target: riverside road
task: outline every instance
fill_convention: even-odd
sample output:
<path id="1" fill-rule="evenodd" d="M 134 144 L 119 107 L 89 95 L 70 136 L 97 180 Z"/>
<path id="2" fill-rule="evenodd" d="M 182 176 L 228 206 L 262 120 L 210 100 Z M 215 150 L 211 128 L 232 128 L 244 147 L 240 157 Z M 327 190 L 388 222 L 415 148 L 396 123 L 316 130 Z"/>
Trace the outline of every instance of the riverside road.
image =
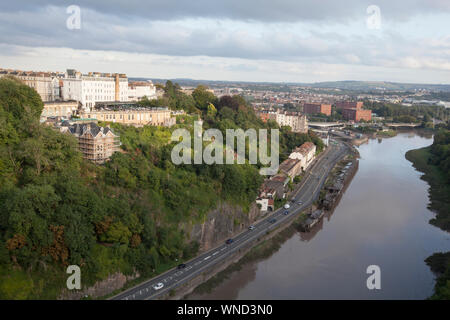
<path id="1" fill-rule="evenodd" d="M 266 216 L 255 224 L 253 230 L 247 230 L 235 236 L 232 243 L 228 244 L 223 244 L 213 249 L 208 251 L 185 263 L 186 267 L 182 269 L 175 268 L 125 291 L 113 297 L 114 300 L 143 300 L 154 299 L 167 294 L 172 290 L 186 283 L 200 274 L 234 255 L 237 251 L 254 243 L 270 231 L 282 225 L 295 218 L 301 212 L 312 204 L 318 197 L 321 189 L 329 173 L 336 163 L 346 155 L 350 150 L 348 146 L 340 142 L 331 141 L 330 145 L 316 161 L 307 171 L 303 179 L 299 188 L 291 198 L 292 202 L 290 203 L 289 214 L 284 214 L 285 209 L 281 208 Z M 152 287 L 161 282 L 164 286 L 157 291 Z"/>

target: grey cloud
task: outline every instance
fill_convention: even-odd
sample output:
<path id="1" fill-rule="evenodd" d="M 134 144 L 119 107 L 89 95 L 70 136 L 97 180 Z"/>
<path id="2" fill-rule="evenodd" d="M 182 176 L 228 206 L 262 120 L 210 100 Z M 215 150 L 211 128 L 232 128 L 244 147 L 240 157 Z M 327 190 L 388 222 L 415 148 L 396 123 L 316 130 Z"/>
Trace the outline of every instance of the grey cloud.
<path id="1" fill-rule="evenodd" d="M 450 12 L 450 2 L 446 0 L 348 0 L 344 1 L 328 0 L 205 0 L 186 1 L 182 0 L 152 0 L 148 1 L 136 0 L 79 0 L 75 1 L 71 0 L 16 0 L 14 1 L 1 1 L 0 6 L 1 12 L 12 12 L 22 10 L 29 10 L 34 11 L 49 5 L 60 6 L 67 6 L 73 4 L 102 13 L 111 14 L 129 18 L 138 17 L 154 20 L 174 20 L 186 18 L 207 18 L 228 19 L 244 21 L 281 22 L 311 21 L 336 22 L 350 21 L 356 17 L 366 14 L 366 8 L 370 5 L 376 4 L 381 8 L 383 16 L 388 19 L 405 19 L 417 14 Z"/>
<path id="2" fill-rule="evenodd" d="M 345 11 L 340 1 L 323 1 L 323 6 L 318 6 L 316 1 L 303 1 L 305 9 L 300 11 L 298 1 L 260 1 L 250 11 L 252 1 L 242 1 L 239 7 L 234 8 L 229 4 L 238 3 L 233 0 L 224 2 L 196 0 L 191 3 L 179 1 L 179 6 L 174 6 L 172 1 L 153 1 L 153 6 L 143 3 L 137 8 L 134 0 L 127 1 L 127 6 L 121 5 L 116 6 L 117 1 L 109 1 L 108 10 L 101 10 L 100 0 L 93 5 L 81 0 L 77 3 L 92 9 L 82 9 L 82 30 L 68 30 L 65 26 L 67 15 L 64 7 L 46 6 L 50 2 L 37 0 L 28 6 L 24 5 L 25 10 L 17 11 L 14 3 L 0 5 L 0 24 L 0 44 L 4 43 L 32 47 L 63 47 L 79 49 L 148 53 L 172 56 L 201 56 L 252 59 L 310 63 L 345 64 L 375 66 L 393 64 L 401 58 L 411 56 L 418 59 L 434 61 L 438 59 L 450 60 L 449 51 L 450 37 L 436 41 L 434 45 L 427 44 L 421 49 L 414 40 L 408 40 L 392 31 L 384 32 L 381 36 L 365 35 L 348 35 L 344 33 L 321 31 L 320 25 L 329 21 L 325 18 L 333 14 L 330 10 L 334 8 L 334 19 L 339 16 L 349 18 L 354 10 L 360 10 L 346 3 Z M 311 18 L 326 20 L 311 24 L 317 27 L 304 34 L 287 29 L 277 28 L 276 24 L 266 24 L 252 21 L 243 23 L 244 28 L 230 28 L 230 19 L 255 20 L 268 19 L 272 22 L 298 19 L 309 14 Z M 417 9 L 423 1 L 415 0 L 405 9 L 395 0 L 396 11 L 409 12 L 443 10 L 449 5 L 443 1 L 428 1 L 429 5 L 421 11 Z M 194 25 L 184 24 L 182 20 L 171 20 L 177 17 L 217 17 L 218 13 L 227 18 L 214 23 Z M 238 69 L 250 71 L 255 65 L 242 63 L 237 66 L 233 63 L 227 69 L 233 71 Z M 264 28 L 263 32 L 254 32 L 257 27 Z M 243 22 L 231 20 L 236 25 Z M 407 60 L 406 63 L 413 64 L 414 60 Z M 433 65 L 433 63 L 424 63 L 421 65 Z M 58 1 L 59 5 L 65 1 Z M 150 17 L 156 17 L 153 21 Z"/>
<path id="3" fill-rule="evenodd" d="M 63 47 L 82 49 L 150 53 L 173 56 L 203 56 L 290 61 L 319 61 L 327 63 L 335 63 L 375 65 L 383 61 L 394 60 L 398 57 L 410 55 L 413 48 L 417 53 L 416 44 L 407 41 L 395 33 L 387 33 L 383 37 L 361 36 L 351 36 L 338 33 L 320 32 L 320 28 L 306 35 L 290 31 L 280 32 L 267 26 L 265 32 L 255 33 L 244 30 L 230 30 L 219 24 L 209 25 L 204 28 L 173 22 L 150 21 L 143 19 L 130 20 L 127 16 L 113 16 L 92 10 L 83 10 L 82 30 L 68 30 L 65 26 L 66 14 L 63 7 L 44 7 L 35 12 L 28 11 L 0 13 L 0 43 L 6 43 L 26 46 Z M 450 38 L 431 48 L 429 45 L 421 55 L 438 56 L 445 59 L 450 57 L 444 53 L 450 42 Z"/>

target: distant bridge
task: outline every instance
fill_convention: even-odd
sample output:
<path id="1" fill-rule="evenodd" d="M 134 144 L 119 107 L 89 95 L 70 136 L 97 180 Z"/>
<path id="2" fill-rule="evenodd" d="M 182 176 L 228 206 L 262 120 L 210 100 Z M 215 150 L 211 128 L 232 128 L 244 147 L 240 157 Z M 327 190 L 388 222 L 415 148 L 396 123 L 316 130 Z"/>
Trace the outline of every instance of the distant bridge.
<path id="1" fill-rule="evenodd" d="M 345 125 L 344 123 L 332 122 L 308 122 L 308 126 L 311 127 L 321 129 L 325 128 L 329 128 L 333 127 L 335 128 L 344 127 Z"/>
<path id="2" fill-rule="evenodd" d="M 386 123 L 385 125 L 388 127 L 396 127 L 394 128 L 401 127 L 417 127 L 421 126 L 421 124 L 415 123 Z"/>
<path id="3" fill-rule="evenodd" d="M 327 130 L 323 130 L 312 128 L 311 129 L 312 131 L 323 134 L 327 134 L 330 132 Z"/>
<path id="4" fill-rule="evenodd" d="M 342 132 L 338 131 L 333 131 L 335 132 L 331 132 L 331 134 L 340 138 L 345 139 L 351 140 L 354 138 L 350 136 L 349 136 Z"/>

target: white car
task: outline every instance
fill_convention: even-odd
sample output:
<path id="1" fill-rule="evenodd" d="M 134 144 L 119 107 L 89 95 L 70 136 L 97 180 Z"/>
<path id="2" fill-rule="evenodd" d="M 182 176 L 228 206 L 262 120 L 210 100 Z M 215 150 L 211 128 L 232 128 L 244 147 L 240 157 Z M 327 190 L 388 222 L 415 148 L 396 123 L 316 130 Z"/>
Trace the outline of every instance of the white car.
<path id="1" fill-rule="evenodd" d="M 155 290 L 159 290 L 164 287 L 164 284 L 160 282 L 161 283 L 156 283 L 158 284 L 153 285 L 153 289 Z"/>
<path id="2" fill-rule="evenodd" d="M 290 207 L 290 205 L 289 204 L 285 204 L 284 207 L 285 209 L 289 209 Z"/>

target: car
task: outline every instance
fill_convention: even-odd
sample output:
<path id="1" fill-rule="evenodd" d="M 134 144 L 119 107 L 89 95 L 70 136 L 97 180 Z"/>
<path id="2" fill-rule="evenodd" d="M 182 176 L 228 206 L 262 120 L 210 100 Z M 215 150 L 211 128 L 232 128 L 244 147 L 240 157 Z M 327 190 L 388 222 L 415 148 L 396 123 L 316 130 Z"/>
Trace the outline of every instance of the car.
<path id="1" fill-rule="evenodd" d="M 290 205 L 289 204 L 285 204 L 284 207 L 285 209 L 289 209 L 290 207 Z"/>
<path id="2" fill-rule="evenodd" d="M 298 205 L 302 205 L 304 203 L 302 201 L 298 201 L 297 203 Z"/>
<path id="3" fill-rule="evenodd" d="M 269 220 L 269 223 L 273 223 L 272 224 L 276 222 L 277 220 L 274 218 L 273 218 Z"/>
<path id="4" fill-rule="evenodd" d="M 290 212 L 286 210 L 285 212 L 284 210 L 284 215 L 288 215 L 289 213 Z"/>
<path id="5" fill-rule="evenodd" d="M 232 239 L 228 239 L 227 241 L 226 239 L 226 244 L 229 244 L 233 243 L 234 240 Z"/>
<path id="6" fill-rule="evenodd" d="M 186 268 L 186 264 L 179 264 L 177 267 L 177 269 L 182 269 Z"/>
<path id="7" fill-rule="evenodd" d="M 163 288 L 164 286 L 164 284 L 160 282 L 158 283 L 153 285 L 153 289 L 155 290 L 159 290 Z"/>
<path id="8" fill-rule="evenodd" d="M 248 230 L 254 230 L 255 228 L 256 227 L 252 225 L 248 227 Z"/>

